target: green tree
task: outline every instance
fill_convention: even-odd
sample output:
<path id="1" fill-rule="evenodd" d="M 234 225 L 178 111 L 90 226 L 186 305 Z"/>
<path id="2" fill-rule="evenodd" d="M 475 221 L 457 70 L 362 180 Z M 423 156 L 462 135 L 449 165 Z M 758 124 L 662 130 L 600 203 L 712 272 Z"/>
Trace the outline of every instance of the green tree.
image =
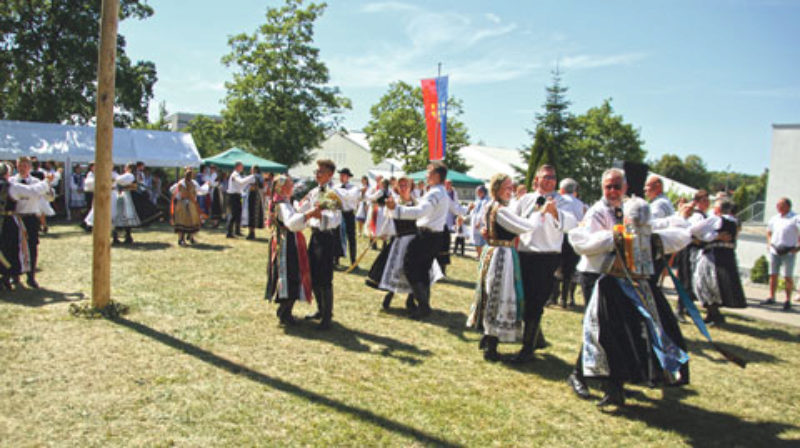
<path id="1" fill-rule="evenodd" d="M 520 177 L 524 177 L 526 185 L 530 186 L 536 170 L 540 165 L 547 163 L 555 166 L 557 171 L 564 165 L 576 162 L 567 149 L 571 135 L 569 125 L 572 117 L 568 110 L 570 103 L 566 98 L 567 87 L 561 84 L 561 73 L 557 67 L 552 73 L 552 84 L 546 88 L 547 95 L 546 100 L 542 107 L 545 111 L 535 114 L 535 128 L 527 131 L 532 140 L 531 145 L 522 149 L 521 154 L 524 162 L 525 170 L 515 166 Z"/>
<path id="2" fill-rule="evenodd" d="M 656 173 L 698 189 L 703 188 L 707 188 L 711 177 L 702 158 L 696 155 L 689 155 L 685 159 L 681 160 L 679 156 L 672 154 L 664 154 L 658 161 L 650 162 L 650 169 Z"/>
<path id="3" fill-rule="evenodd" d="M 205 116 L 200 115 L 190 121 L 184 131 L 191 134 L 201 157 L 206 158 L 217 154 L 233 145 L 226 136 L 224 124 Z"/>
<path id="4" fill-rule="evenodd" d="M 222 58 L 224 65 L 237 68 L 232 81 L 226 83 L 227 94 L 224 100 L 225 108 L 222 113 L 227 133 L 233 141 L 259 155 L 291 166 L 309 161 L 310 151 L 321 143 L 327 133 L 339 127 L 342 110 L 350 108 L 350 101 L 341 96 L 338 88 L 328 86 L 329 76 L 327 66 L 319 59 L 319 49 L 313 46 L 314 24 L 327 5 L 311 3 L 305 8 L 302 0 L 286 0 L 285 6 L 277 8 L 267 8 L 266 22 L 252 34 L 239 34 L 228 39 L 232 52 Z"/>
<path id="5" fill-rule="evenodd" d="M 142 121 L 138 120 L 131 124 L 131 128 L 138 129 L 145 129 L 154 130 L 169 131 L 169 124 L 166 119 L 168 112 L 166 108 L 166 102 L 163 101 L 159 103 L 159 117 L 156 121 L 151 123 L 147 120 Z"/>
<path id="6" fill-rule="evenodd" d="M 65 122 L 84 124 L 90 122 L 95 114 L 100 12 L 101 2 L 94 0 L 10 0 L 0 2 L 0 106 L 0 118 L 5 119 L 60 123 Z M 120 34 L 117 41 L 115 120 L 117 126 L 129 126 L 135 121 L 147 121 L 149 101 L 153 96 L 153 86 L 157 79 L 155 65 L 148 61 L 132 62 L 125 53 L 125 38 Z M 144 19 L 153 15 L 153 9 L 143 0 L 120 0 L 120 20 L 131 18 Z"/>
<path id="7" fill-rule="evenodd" d="M 584 198 L 589 201 L 600 197 L 600 184 L 602 173 L 616 161 L 620 160 L 636 162 L 643 162 L 645 153 L 639 131 L 630 124 L 624 122 L 623 117 L 615 114 L 609 98 L 600 106 L 589 109 L 585 114 L 576 116 L 570 120 L 570 129 L 573 134 L 561 160 L 566 162 L 560 166 L 559 177 L 573 177 L 579 184 Z"/>
<path id="8" fill-rule="evenodd" d="M 389 90 L 370 110 L 371 118 L 364 130 L 368 138 L 373 159 L 376 163 L 387 158 L 400 159 L 404 164 L 403 170 L 408 173 L 426 169 L 429 155 L 427 132 L 424 115 L 424 104 L 421 87 L 413 87 L 402 80 L 389 85 Z M 459 153 L 459 149 L 469 144 L 469 136 L 466 126 L 458 119 L 463 113 L 461 100 L 449 97 L 447 109 L 446 148 L 444 161 L 450 169 L 463 172 L 470 168 Z"/>

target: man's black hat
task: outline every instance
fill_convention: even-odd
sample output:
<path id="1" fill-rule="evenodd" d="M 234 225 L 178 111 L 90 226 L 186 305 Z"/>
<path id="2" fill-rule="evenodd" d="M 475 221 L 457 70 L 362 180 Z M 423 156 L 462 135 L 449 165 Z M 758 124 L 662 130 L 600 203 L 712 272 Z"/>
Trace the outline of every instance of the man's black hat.
<path id="1" fill-rule="evenodd" d="M 352 172 L 348 169 L 350 168 L 344 168 L 340 170 L 339 169 L 338 173 L 343 174 L 345 174 L 351 177 L 353 177 L 354 176 Z"/>

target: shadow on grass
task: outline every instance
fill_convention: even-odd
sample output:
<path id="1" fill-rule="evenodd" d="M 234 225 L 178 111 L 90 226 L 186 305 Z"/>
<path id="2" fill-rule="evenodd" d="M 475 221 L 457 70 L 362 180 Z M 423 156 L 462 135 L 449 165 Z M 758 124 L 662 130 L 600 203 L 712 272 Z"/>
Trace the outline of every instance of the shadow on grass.
<path id="1" fill-rule="evenodd" d="M 4 291 L 0 292 L 0 300 L 14 304 L 32 307 L 39 307 L 59 303 L 80 301 L 86 298 L 82 292 L 68 293 L 41 288 L 37 289 L 30 289 L 20 288 L 13 291 Z"/>
<path id="2" fill-rule="evenodd" d="M 456 312 L 439 309 L 433 309 L 431 315 L 421 321 L 414 321 L 423 324 L 428 324 L 446 328 L 448 332 L 465 342 L 471 342 L 478 339 L 465 337 L 468 330 L 465 324 L 468 316 L 462 312 Z M 398 306 L 383 311 L 384 313 L 406 319 L 413 320 L 409 316 L 409 312 L 403 307 Z M 400 304 L 405 304 L 405 295 L 401 296 Z M 395 299 L 397 302 L 397 295 Z"/>
<path id="3" fill-rule="evenodd" d="M 748 363 L 773 363 L 782 362 L 782 360 L 768 353 L 763 352 L 719 341 L 714 342 L 726 351 L 739 357 Z M 687 340 L 690 356 L 697 356 L 719 364 L 729 363 L 728 361 L 705 340 Z"/>
<path id="4" fill-rule="evenodd" d="M 754 422 L 744 420 L 736 416 L 704 409 L 683 402 L 670 400 L 654 400 L 644 396 L 644 400 L 652 402 L 654 406 L 644 406 L 630 404 L 617 411 L 616 414 L 635 421 L 640 421 L 650 426 L 679 434 L 683 436 L 687 445 L 694 446 L 760 446 L 779 447 L 797 446 L 797 441 L 782 440 L 777 437 L 785 431 L 799 429 L 794 425 L 778 422 Z"/>
<path id="5" fill-rule="evenodd" d="M 446 277 L 438 281 L 438 283 L 450 285 L 474 290 L 476 283 L 474 280 L 470 281 L 471 280 L 466 280 L 458 279 L 450 277 Z"/>
<path id="6" fill-rule="evenodd" d="M 770 339 L 785 342 L 791 342 L 796 343 L 800 342 L 800 330 L 795 330 L 794 333 L 785 330 L 774 328 L 758 328 L 753 326 L 741 324 L 733 321 L 753 323 L 755 321 L 751 318 L 736 315 L 728 312 L 725 316 L 727 322 L 720 326 L 721 329 L 730 332 L 750 336 L 756 339 Z"/>
<path id="7" fill-rule="evenodd" d="M 414 345 L 403 342 L 390 337 L 377 335 L 346 327 L 334 321 L 331 329 L 326 331 L 320 331 L 310 325 L 306 325 L 300 321 L 297 325 L 285 327 L 286 334 L 306 339 L 329 342 L 350 351 L 366 353 L 371 352 L 370 346 L 364 343 L 368 342 L 382 346 L 378 352 L 381 356 L 393 358 L 410 365 L 418 365 L 423 361 L 415 356 L 422 356 L 427 357 L 431 355 L 430 351 L 420 349 Z"/>
<path id="8" fill-rule="evenodd" d="M 232 246 L 224 245 L 210 244 L 206 243 L 198 242 L 194 244 L 186 247 L 189 249 L 204 251 L 223 251 L 230 248 Z"/>
<path id="9" fill-rule="evenodd" d="M 52 226 L 50 230 L 47 234 L 40 233 L 40 238 L 45 239 L 57 239 L 69 237 L 72 237 L 76 235 L 91 235 L 91 233 L 84 230 L 76 224 L 74 229 L 62 231 L 60 228 L 57 232 L 53 232 Z"/>
<path id="10" fill-rule="evenodd" d="M 560 382 L 564 382 L 567 378 L 574 368 L 573 364 L 568 363 L 562 359 L 553 355 L 537 350 L 534 361 L 521 364 L 517 364 L 506 361 L 500 363 L 505 367 L 523 373 L 536 375 L 551 381 Z M 510 356 L 517 355 L 514 351 Z"/>
<path id="11" fill-rule="evenodd" d="M 299 397 L 321 405 L 405 437 L 409 437 L 421 443 L 449 447 L 462 446 L 412 427 L 376 414 L 370 410 L 350 405 L 338 400 L 333 399 L 280 379 L 269 376 L 219 356 L 209 351 L 137 322 L 120 317 L 111 321 L 117 324 L 164 344 L 232 374 L 239 375 L 273 389 Z"/>
<path id="12" fill-rule="evenodd" d="M 126 244 L 112 245 L 112 250 L 122 250 L 145 251 L 153 251 L 166 249 L 172 247 L 172 244 L 164 242 L 151 241 L 143 242 L 138 242 L 136 241 L 132 244 Z"/>

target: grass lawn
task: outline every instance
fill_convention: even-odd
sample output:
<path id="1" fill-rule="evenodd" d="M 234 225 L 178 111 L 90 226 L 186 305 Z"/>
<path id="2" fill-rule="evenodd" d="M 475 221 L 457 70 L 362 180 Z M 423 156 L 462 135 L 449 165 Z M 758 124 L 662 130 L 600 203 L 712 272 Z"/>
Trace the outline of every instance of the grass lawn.
<path id="1" fill-rule="evenodd" d="M 426 323 L 411 321 L 399 310 L 405 300 L 397 297 L 391 312 L 381 312 L 382 293 L 364 286 L 364 273 L 378 252 L 371 251 L 356 274 L 335 273 L 334 329 L 321 333 L 307 322 L 286 330 L 278 326 L 274 305 L 264 301 L 266 244 L 261 230 L 258 241 L 227 240 L 222 231 L 201 231 L 197 248 L 181 248 L 167 226 L 135 231 L 136 246 L 113 248 L 112 298 L 129 306 L 131 312 L 117 321 L 74 318 L 68 312 L 69 303 L 91 295 L 91 237 L 76 226 L 54 225 L 40 245 L 40 291 L 0 292 L 0 446 L 52 445 L 91 446 L 423 446 L 800 446 L 800 335 L 797 329 L 751 321 L 728 314 L 729 325 L 712 331 L 716 341 L 751 362 L 745 370 L 723 361 L 692 326 L 681 326 L 690 344 L 692 385 L 679 391 L 628 386 L 629 406 L 615 413 L 600 412 L 592 402 L 577 399 L 565 382 L 578 352 L 581 310 L 546 309 L 543 326 L 551 346 L 537 353 L 537 361 L 522 368 L 484 362 L 477 347 L 479 335 L 463 329 L 473 295 L 476 261 L 455 257 L 449 280 L 433 287 L 434 316 Z M 298 318 L 314 308 L 299 303 L 294 312 Z M 501 352 L 515 352 L 519 346 L 502 344 Z"/>

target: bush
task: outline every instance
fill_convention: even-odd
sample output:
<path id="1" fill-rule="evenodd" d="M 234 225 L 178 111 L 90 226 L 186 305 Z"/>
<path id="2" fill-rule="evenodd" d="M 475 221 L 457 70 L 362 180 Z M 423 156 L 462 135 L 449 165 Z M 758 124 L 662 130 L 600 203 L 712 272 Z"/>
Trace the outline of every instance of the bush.
<path id="1" fill-rule="evenodd" d="M 751 282 L 756 283 L 768 283 L 768 262 L 765 256 L 761 255 L 755 262 L 750 272 L 750 278 Z"/>

